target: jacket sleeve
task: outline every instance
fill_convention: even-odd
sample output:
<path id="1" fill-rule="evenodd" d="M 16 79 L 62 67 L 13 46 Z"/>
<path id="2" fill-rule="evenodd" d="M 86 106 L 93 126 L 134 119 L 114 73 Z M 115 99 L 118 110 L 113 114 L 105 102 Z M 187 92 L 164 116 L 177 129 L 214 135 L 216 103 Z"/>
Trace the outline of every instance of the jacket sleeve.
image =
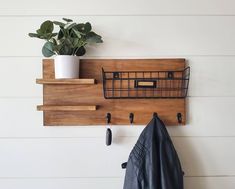
<path id="1" fill-rule="evenodd" d="M 136 173 L 136 168 L 133 162 L 131 157 L 129 157 L 129 159 L 127 163 L 125 179 L 124 181 L 124 185 L 123 189 L 145 189 L 140 185 L 143 185 L 139 182 L 137 172 Z"/>

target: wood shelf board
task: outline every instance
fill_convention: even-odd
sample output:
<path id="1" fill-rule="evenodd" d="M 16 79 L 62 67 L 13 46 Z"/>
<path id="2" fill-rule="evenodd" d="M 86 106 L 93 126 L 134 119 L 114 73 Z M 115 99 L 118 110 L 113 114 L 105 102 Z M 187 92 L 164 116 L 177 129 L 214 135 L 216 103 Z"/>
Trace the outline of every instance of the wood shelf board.
<path id="1" fill-rule="evenodd" d="M 95 104 L 94 106 L 88 105 L 90 106 L 86 105 L 72 106 L 53 105 L 38 105 L 37 108 L 38 111 L 56 111 L 54 112 L 59 111 L 94 111 L 98 108 L 97 107 Z"/>
<path id="2" fill-rule="evenodd" d="M 95 83 L 95 79 L 36 79 L 36 83 L 39 84 L 66 84 L 71 85 L 69 84 L 74 85 L 94 85 Z"/>
<path id="3" fill-rule="evenodd" d="M 129 118 L 129 113 L 134 113 L 134 121 L 133 125 L 146 125 L 150 120 L 152 118 L 153 112 L 157 112 L 159 116 L 164 122 L 168 126 L 174 126 L 181 125 L 177 121 L 177 114 L 178 112 L 182 113 L 182 125 L 184 125 L 186 120 L 185 112 L 184 99 L 174 99 L 171 101 L 164 99 L 157 99 L 153 101 L 146 102 L 146 100 L 138 99 L 137 100 L 133 99 L 129 100 L 130 99 L 126 99 L 117 103 L 113 100 L 105 102 L 101 105 L 99 105 L 99 109 L 91 114 L 90 112 L 80 112 L 76 111 L 70 112 L 54 112 L 50 111 L 45 113 L 45 125 L 62 125 L 60 126 L 67 125 L 94 125 L 92 126 L 101 125 L 105 125 L 106 121 L 105 117 L 108 112 L 111 113 L 111 125 L 130 125 Z"/>
<path id="4" fill-rule="evenodd" d="M 77 86 L 73 85 L 43 85 L 43 101 L 44 105 L 60 105 L 65 106 L 73 104 L 79 105 L 80 104 L 99 104 L 98 110 L 93 112 L 85 111 L 44 111 L 44 125 L 52 126 L 55 125 L 102 125 L 106 124 L 105 116 L 109 111 L 112 115 L 111 121 L 112 125 L 130 125 L 129 120 L 129 114 L 134 112 L 134 125 L 144 125 L 148 123 L 152 117 L 153 112 L 157 112 L 159 116 L 167 126 L 171 126 L 184 125 L 186 122 L 186 110 L 185 99 L 105 99 L 103 95 L 102 76 L 102 68 L 107 71 L 137 71 L 156 70 L 160 71 L 177 70 L 181 70 L 185 68 L 185 59 L 81 59 L 80 64 L 80 74 L 81 78 L 94 78 L 96 81 L 96 85 L 81 85 Z M 54 79 L 54 63 L 52 59 L 45 60 L 43 62 L 43 79 Z M 177 113 L 182 113 L 182 124 L 179 124 L 177 118 Z"/>

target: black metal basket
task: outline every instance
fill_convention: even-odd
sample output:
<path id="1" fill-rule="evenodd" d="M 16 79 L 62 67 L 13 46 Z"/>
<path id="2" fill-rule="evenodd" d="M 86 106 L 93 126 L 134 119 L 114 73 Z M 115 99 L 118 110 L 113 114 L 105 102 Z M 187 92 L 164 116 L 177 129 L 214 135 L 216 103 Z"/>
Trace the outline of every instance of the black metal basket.
<path id="1" fill-rule="evenodd" d="M 102 67 L 103 84 L 103 88 L 104 98 L 109 99 L 120 99 L 143 98 L 185 98 L 187 95 L 190 73 L 190 67 L 188 67 L 183 70 L 177 71 L 117 71 L 113 72 L 105 71 Z"/>

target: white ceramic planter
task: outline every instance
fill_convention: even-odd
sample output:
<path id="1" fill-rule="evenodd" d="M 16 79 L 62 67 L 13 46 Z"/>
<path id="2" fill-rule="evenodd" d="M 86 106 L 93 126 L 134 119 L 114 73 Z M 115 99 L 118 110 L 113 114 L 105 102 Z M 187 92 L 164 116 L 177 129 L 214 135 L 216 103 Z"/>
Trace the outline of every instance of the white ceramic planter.
<path id="1" fill-rule="evenodd" d="M 55 73 L 55 77 L 56 79 L 69 78 L 79 78 L 79 66 L 80 60 L 78 56 L 62 55 L 57 55 L 54 59 Z"/>

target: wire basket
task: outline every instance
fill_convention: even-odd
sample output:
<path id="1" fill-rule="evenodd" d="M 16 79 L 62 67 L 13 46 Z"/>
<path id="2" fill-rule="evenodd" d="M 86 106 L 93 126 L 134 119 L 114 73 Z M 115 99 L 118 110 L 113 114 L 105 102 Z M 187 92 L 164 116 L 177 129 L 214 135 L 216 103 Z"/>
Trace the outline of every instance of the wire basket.
<path id="1" fill-rule="evenodd" d="M 140 98 L 185 98 L 187 95 L 190 73 L 190 67 L 188 67 L 183 70 L 177 71 L 114 71 L 116 72 L 105 71 L 102 67 L 103 84 L 103 88 L 104 98 L 109 99 L 130 99 L 135 98 L 133 99 Z"/>

